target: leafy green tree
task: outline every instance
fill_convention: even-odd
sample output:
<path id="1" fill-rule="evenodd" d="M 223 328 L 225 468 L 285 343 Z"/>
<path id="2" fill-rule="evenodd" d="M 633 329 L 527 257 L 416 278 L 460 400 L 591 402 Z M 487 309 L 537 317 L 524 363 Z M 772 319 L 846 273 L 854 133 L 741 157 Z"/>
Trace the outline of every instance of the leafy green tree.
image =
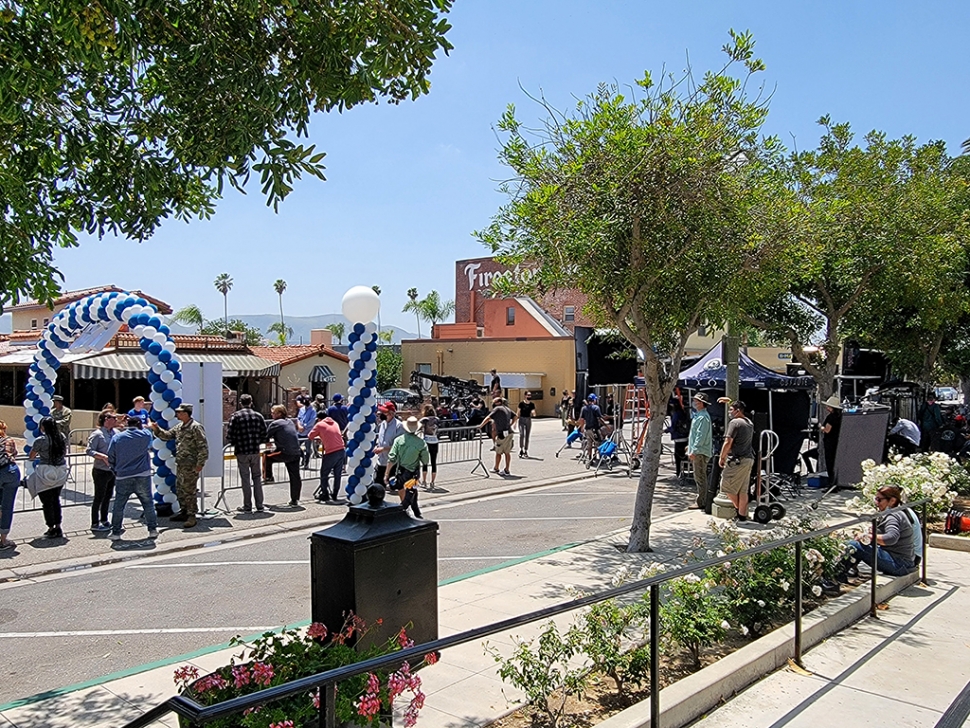
<path id="1" fill-rule="evenodd" d="M 293 329 L 280 322 L 275 322 L 269 326 L 267 330 L 269 334 L 275 334 L 277 345 L 282 346 L 286 346 L 287 340 L 293 336 Z"/>
<path id="2" fill-rule="evenodd" d="M 345 325 L 339 321 L 325 326 L 325 329 L 329 330 L 337 340 L 338 345 L 342 344 L 342 340 L 345 333 Z"/>
<path id="3" fill-rule="evenodd" d="M 819 121 L 825 130 L 817 150 L 793 154 L 787 162 L 794 205 L 789 211 L 793 222 L 786 244 L 777 246 L 746 279 L 747 303 L 754 303 L 745 320 L 767 332 L 771 338 L 787 340 L 800 364 L 816 379 L 821 399 L 832 394 L 843 344 L 849 334 L 888 343 L 901 332 L 900 326 L 915 332 L 901 349 L 914 373 L 933 367 L 946 321 L 960 317 L 962 303 L 951 310 L 952 298 L 944 295 L 962 287 L 963 256 L 959 215 L 947 210 L 954 200 L 945 151 L 940 143 L 918 146 L 912 136 L 892 141 L 876 130 L 866 135 L 863 147 L 856 144 L 849 124 L 832 124 L 827 116 Z M 819 345 L 822 357 L 814 361 L 804 350 L 813 345 Z M 913 354 L 926 365 L 912 366 Z"/>
<path id="4" fill-rule="evenodd" d="M 379 346 L 376 354 L 377 372 L 377 386 L 380 391 L 400 386 L 402 377 L 403 359 L 399 351 L 390 346 Z"/>
<path id="5" fill-rule="evenodd" d="M 420 303 L 418 300 L 418 289 L 413 287 L 407 290 L 407 293 L 409 300 L 402 309 L 402 312 L 413 312 L 415 315 L 418 328 L 418 338 L 421 338 L 420 327 Z"/>
<path id="6" fill-rule="evenodd" d="M 404 312 L 414 311 L 419 323 L 419 339 L 420 337 L 420 319 L 429 322 L 432 328 L 438 322 L 453 314 L 455 310 L 455 304 L 453 300 L 443 301 L 437 291 L 433 289 L 424 299 L 416 300 L 416 289 L 411 289 L 415 295 L 404 308 Z"/>
<path id="7" fill-rule="evenodd" d="M 511 106 L 498 125 L 506 137 L 499 155 L 515 179 L 500 188 L 511 198 L 478 237 L 511 266 L 528 261 L 536 272 L 519 290 L 540 294 L 557 288 L 576 287 L 588 297 L 586 310 L 601 327 L 615 328 L 644 354 L 647 395 L 651 412 L 664 412 L 676 382 L 686 342 L 701 321 L 722 322 L 731 308 L 727 283 L 757 261 L 765 235 L 752 232 L 752 220 L 759 219 L 775 191 L 763 189 L 765 170 L 776 161 L 777 142 L 758 136 L 767 108 L 761 99 L 750 100 L 744 91 L 747 79 L 764 66 L 753 54 L 754 42 L 749 33 L 731 34 L 726 65 L 697 82 L 688 71 L 684 78 L 665 77 L 656 85 L 648 73 L 638 83 L 639 99 L 626 99 L 616 86 L 602 85 L 569 115 L 543 104 L 549 117 L 537 132 L 524 127 Z M 661 455 L 663 416 L 649 419 L 628 550 L 649 551 L 651 509 Z M 509 293 L 513 284 L 501 282 L 497 293 Z M 738 64 L 742 69 L 741 78 L 731 74 Z"/>
<path id="8" fill-rule="evenodd" d="M 277 279 L 274 284 L 274 290 L 278 293 L 280 308 L 280 326 L 277 332 L 280 337 L 280 345 L 286 345 L 287 336 L 292 336 L 293 332 L 291 328 L 285 326 L 283 311 L 282 296 L 286 289 L 287 285 L 284 279 Z"/>
<path id="9" fill-rule="evenodd" d="M 257 328 L 249 325 L 238 319 L 233 319 L 226 322 L 223 320 L 207 320 L 199 332 L 202 335 L 217 336 L 221 337 L 225 336 L 227 331 L 235 331 L 242 332 L 244 336 L 244 343 L 248 346 L 259 346 L 264 344 L 264 337 L 261 331 Z"/>
<path id="10" fill-rule="evenodd" d="M 227 272 L 218 275 L 214 282 L 214 287 L 224 296 L 224 308 L 225 334 L 228 335 L 229 327 L 227 300 L 228 293 L 231 289 L 233 285 L 233 281 Z"/>
<path id="11" fill-rule="evenodd" d="M 299 0 L 261 3 L 214 0 L 179 2 L 35 0 L 0 3 L 0 256 L 0 306 L 28 295 L 48 304 L 57 294 L 60 275 L 52 265 L 54 248 L 78 245 L 77 231 L 101 236 L 107 231 L 142 241 L 150 237 L 164 219 L 209 218 L 226 184 L 241 191 L 254 174 L 268 205 L 276 208 L 303 174 L 324 179 L 323 153 L 293 140 L 307 135 L 311 114 L 386 100 L 394 104 L 429 92 L 428 76 L 437 53 L 452 48 L 445 37 L 450 28 L 445 18 L 453 0 L 394 0 L 333 3 Z"/>
<path id="12" fill-rule="evenodd" d="M 173 322 L 185 325 L 194 326 L 197 328 L 197 332 L 201 334 L 205 321 L 200 308 L 194 304 L 189 304 L 176 311 L 172 317 Z"/>

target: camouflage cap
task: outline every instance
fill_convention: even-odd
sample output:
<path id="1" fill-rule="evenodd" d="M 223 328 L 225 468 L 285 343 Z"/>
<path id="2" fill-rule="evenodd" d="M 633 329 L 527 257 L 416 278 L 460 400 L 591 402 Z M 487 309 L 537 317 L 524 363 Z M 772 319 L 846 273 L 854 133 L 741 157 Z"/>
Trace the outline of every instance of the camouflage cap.
<path id="1" fill-rule="evenodd" d="M 174 410 L 176 413 L 181 412 L 187 413 L 191 416 L 193 413 L 193 404 L 182 403 Z"/>

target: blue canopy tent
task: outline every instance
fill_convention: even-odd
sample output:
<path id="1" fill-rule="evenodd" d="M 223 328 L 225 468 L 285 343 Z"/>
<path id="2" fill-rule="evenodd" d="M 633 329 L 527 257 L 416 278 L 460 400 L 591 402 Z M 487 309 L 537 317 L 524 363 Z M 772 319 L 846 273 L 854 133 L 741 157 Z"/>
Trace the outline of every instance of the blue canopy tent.
<path id="1" fill-rule="evenodd" d="M 767 415 L 760 430 L 766 426 L 778 434 L 779 444 L 774 456 L 776 472 L 793 473 L 807 429 L 810 411 L 810 394 L 817 386 L 811 376 L 793 377 L 778 373 L 754 361 L 744 353 L 739 352 L 739 383 L 742 399 L 755 413 L 756 427 L 761 419 L 757 414 Z M 725 390 L 727 375 L 722 343 L 718 343 L 691 366 L 681 372 L 677 381 L 680 387 L 692 390 Z M 723 423 L 723 407 L 712 408 L 712 415 L 719 414 Z"/>

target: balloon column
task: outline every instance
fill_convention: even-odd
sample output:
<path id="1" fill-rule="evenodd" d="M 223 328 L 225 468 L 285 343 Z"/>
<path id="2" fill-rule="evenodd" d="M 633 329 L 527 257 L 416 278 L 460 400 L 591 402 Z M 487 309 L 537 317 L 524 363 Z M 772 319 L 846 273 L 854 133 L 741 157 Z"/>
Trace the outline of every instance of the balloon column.
<path id="1" fill-rule="evenodd" d="M 351 504 L 360 504 L 365 498 L 368 488 L 373 482 L 373 451 L 377 435 L 376 412 L 377 384 L 377 328 L 373 321 L 380 309 L 380 298 L 370 287 L 356 286 L 346 292 L 342 301 L 342 312 L 347 319 L 354 324 L 348 339 L 350 346 L 349 356 L 351 364 L 348 383 L 349 419 L 347 430 L 347 465 L 349 473 L 346 489 Z"/>
<path id="2" fill-rule="evenodd" d="M 108 292 L 93 295 L 72 304 L 56 314 L 45 329 L 29 369 L 25 400 L 26 448 L 28 453 L 39 432 L 39 421 L 51 413 L 56 371 L 61 365 L 60 359 L 69 351 L 99 351 L 124 323 L 137 336 L 149 367 L 147 377 L 152 389 L 150 397 L 153 406 L 151 418 L 165 428 L 171 428 L 176 422 L 174 410 L 181 402 L 181 369 L 169 329 L 160 319 L 156 308 L 143 298 L 127 293 Z M 166 442 L 157 438 L 153 440 L 154 454 L 156 502 L 170 503 L 177 511 L 178 505 L 175 495 L 175 441 Z"/>

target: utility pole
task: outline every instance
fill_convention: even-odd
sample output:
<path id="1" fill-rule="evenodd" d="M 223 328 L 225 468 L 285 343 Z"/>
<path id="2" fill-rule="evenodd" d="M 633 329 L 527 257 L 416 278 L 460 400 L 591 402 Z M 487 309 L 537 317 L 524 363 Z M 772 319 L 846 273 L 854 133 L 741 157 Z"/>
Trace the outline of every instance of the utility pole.
<path id="1" fill-rule="evenodd" d="M 734 323 L 729 321 L 726 334 L 722 338 L 722 346 L 724 355 L 726 371 L 726 387 L 725 394 L 732 402 L 739 399 L 739 338 L 736 333 Z"/>

